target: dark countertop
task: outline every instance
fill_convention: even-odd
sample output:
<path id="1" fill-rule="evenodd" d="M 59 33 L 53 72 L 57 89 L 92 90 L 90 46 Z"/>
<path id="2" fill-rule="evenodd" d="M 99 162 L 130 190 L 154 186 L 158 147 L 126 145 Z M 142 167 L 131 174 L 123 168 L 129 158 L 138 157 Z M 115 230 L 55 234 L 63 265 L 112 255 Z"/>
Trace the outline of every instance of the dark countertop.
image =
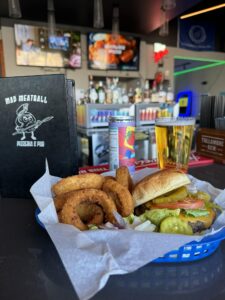
<path id="1" fill-rule="evenodd" d="M 20 299 L 45 300 L 75 300 L 77 297 L 54 246 L 45 230 L 40 227 L 36 222 L 34 216 L 36 205 L 32 199 L 8 199 L 0 198 L 0 235 L 1 239 L 0 248 L 0 300 Z M 221 244 L 214 254 L 205 259 L 190 263 L 174 264 L 149 264 L 135 272 L 125 275 L 119 275 L 111 276 L 104 289 L 91 299 L 96 300 L 115 299 L 120 300 L 147 299 L 172 300 L 180 297 L 184 300 L 215 299 L 225 299 L 225 242 L 221 242 Z M 192 168 L 189 173 L 202 180 L 210 181 L 215 187 L 221 188 L 225 188 L 225 165 L 220 165 L 215 164 L 204 167 Z"/>

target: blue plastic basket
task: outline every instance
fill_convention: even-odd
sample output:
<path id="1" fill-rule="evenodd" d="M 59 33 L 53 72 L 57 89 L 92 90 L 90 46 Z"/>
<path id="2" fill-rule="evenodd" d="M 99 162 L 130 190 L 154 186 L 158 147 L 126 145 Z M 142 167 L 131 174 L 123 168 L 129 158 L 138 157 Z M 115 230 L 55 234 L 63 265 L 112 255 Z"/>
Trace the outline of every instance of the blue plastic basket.
<path id="1" fill-rule="evenodd" d="M 160 257 L 153 261 L 153 263 L 174 263 L 172 262 L 178 263 L 189 262 L 199 260 L 205 258 L 215 252 L 218 247 L 219 247 L 220 243 L 224 238 L 225 240 L 225 228 L 214 234 L 212 235 L 204 238 L 199 242 L 194 241 L 183 246 L 179 248 L 169 252 L 162 257 Z"/>
<path id="2" fill-rule="evenodd" d="M 162 257 L 157 258 L 156 260 L 152 261 L 152 263 L 178 263 L 189 262 L 199 260 L 207 257 L 216 251 L 216 250 L 219 246 L 221 241 L 225 238 L 225 228 L 223 228 L 223 229 L 216 233 L 216 234 L 203 238 L 201 242 L 198 242 L 194 241 L 183 246 L 177 249 L 171 251 L 166 254 Z M 35 217 L 38 224 L 43 228 L 45 228 L 45 227 L 38 217 L 38 215 L 40 211 L 38 207 L 35 211 Z"/>

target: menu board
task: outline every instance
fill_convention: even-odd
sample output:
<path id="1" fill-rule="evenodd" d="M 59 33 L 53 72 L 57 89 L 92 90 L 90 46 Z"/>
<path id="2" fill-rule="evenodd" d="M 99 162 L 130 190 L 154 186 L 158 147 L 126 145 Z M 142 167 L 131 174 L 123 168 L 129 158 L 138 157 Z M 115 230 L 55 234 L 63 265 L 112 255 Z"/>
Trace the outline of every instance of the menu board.
<path id="1" fill-rule="evenodd" d="M 89 69 L 110 70 L 114 70 L 135 71 L 139 70 L 139 54 L 140 40 L 132 36 L 128 36 L 120 35 L 115 36 L 111 34 L 105 33 L 88 33 L 88 65 Z"/>
<path id="2" fill-rule="evenodd" d="M 26 25 L 19 24 L 15 24 L 14 28 L 15 30 L 16 54 L 16 61 L 17 65 L 32 66 L 54 67 L 77 68 L 81 68 L 81 36 L 80 32 L 76 32 L 71 30 L 62 30 L 64 29 L 56 30 L 55 36 L 48 36 L 48 31 L 46 27 L 41 27 Z"/>
<path id="3" fill-rule="evenodd" d="M 0 194 L 5 197 L 30 197 L 29 191 L 32 184 L 44 174 L 46 161 L 48 161 L 49 169 L 51 174 L 56 176 L 63 177 L 78 173 L 78 160 L 75 117 L 74 81 L 65 79 L 65 75 L 58 75 L 26 76 L 16 77 L 0 78 L 0 108 L 1 112 L 0 127 L 0 138 L 1 142 L 0 153 Z"/>

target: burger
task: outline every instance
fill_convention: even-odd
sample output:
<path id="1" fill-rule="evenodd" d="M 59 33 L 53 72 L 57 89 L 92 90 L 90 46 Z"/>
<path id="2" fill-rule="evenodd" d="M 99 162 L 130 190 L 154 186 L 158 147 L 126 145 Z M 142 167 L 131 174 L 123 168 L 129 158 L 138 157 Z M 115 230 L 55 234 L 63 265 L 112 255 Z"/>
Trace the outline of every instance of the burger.
<path id="1" fill-rule="evenodd" d="M 192 234 L 199 233 L 209 228 L 212 224 L 216 217 L 216 212 L 219 207 L 211 201 L 210 195 L 202 191 L 197 190 L 191 183 L 187 175 L 181 171 L 173 169 L 165 169 L 152 174 L 144 178 L 136 184 L 133 190 L 133 198 L 135 202 L 135 214 L 145 219 L 147 219 L 157 226 L 157 231 L 165 233 Z"/>

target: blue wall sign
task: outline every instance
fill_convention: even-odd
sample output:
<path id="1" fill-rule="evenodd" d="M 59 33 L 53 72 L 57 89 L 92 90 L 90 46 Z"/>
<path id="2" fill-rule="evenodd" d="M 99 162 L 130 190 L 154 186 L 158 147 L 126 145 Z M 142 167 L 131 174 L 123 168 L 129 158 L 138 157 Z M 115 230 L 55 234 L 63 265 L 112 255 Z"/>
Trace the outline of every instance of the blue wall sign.
<path id="1" fill-rule="evenodd" d="M 213 25 L 209 23 L 197 21 L 189 20 L 184 19 L 186 20 L 179 20 L 179 47 L 191 50 L 200 51 L 214 51 L 215 49 L 215 29 Z"/>
<path id="2" fill-rule="evenodd" d="M 176 98 L 176 102 L 180 103 L 179 104 L 179 116 L 183 117 L 187 116 L 191 116 L 192 100 L 192 92 L 188 90 L 189 91 L 183 91 L 178 93 Z"/>

